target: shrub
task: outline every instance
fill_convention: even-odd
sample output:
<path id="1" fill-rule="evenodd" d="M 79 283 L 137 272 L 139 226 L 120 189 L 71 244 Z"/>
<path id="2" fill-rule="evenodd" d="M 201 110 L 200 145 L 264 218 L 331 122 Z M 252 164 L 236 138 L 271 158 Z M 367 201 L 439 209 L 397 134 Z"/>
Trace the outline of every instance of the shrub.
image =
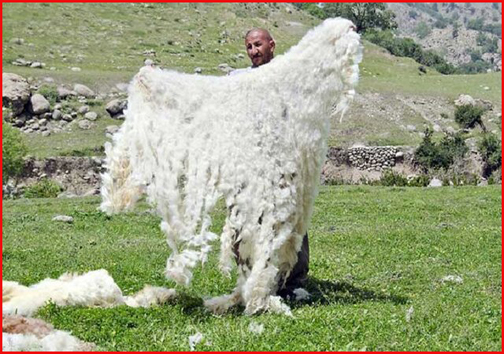
<path id="1" fill-rule="evenodd" d="M 420 22 L 415 29 L 415 31 L 420 39 L 423 39 L 428 36 L 431 32 L 431 28 L 424 22 Z"/>
<path id="2" fill-rule="evenodd" d="M 394 171 L 390 170 L 385 170 L 382 175 L 380 180 L 380 184 L 384 186 L 394 186 L 401 187 L 408 186 L 408 182 L 407 178 Z"/>
<path id="3" fill-rule="evenodd" d="M 487 178 L 495 171 L 501 167 L 501 143 L 497 136 L 490 133 L 486 133 L 483 138 L 478 144 L 478 149 L 482 157 L 485 164 L 484 166 L 483 177 Z"/>
<path id="4" fill-rule="evenodd" d="M 423 175 L 417 176 L 412 179 L 408 181 L 408 185 L 412 187 L 424 187 L 428 186 L 430 182 L 430 178 L 428 175 L 424 174 Z"/>
<path id="5" fill-rule="evenodd" d="M 442 17 L 439 17 L 435 23 L 434 22 L 434 27 L 437 28 L 442 29 L 446 28 L 448 24 L 448 20 L 446 18 Z"/>
<path id="6" fill-rule="evenodd" d="M 62 190 L 61 186 L 55 182 L 49 179 L 45 178 L 33 185 L 26 188 L 24 195 L 25 198 L 53 198 L 57 197 Z"/>
<path id="7" fill-rule="evenodd" d="M 23 140 L 22 132 L 14 128 L 9 123 L 2 122 L 2 183 L 5 184 L 9 178 L 15 178 L 21 174 L 24 165 L 23 158 L 27 152 L 27 148 Z"/>
<path id="8" fill-rule="evenodd" d="M 489 184 L 502 184 L 502 170 L 501 172 L 502 167 L 499 167 L 496 171 L 495 170 L 489 178 L 488 181 Z"/>
<path id="9" fill-rule="evenodd" d="M 415 161 L 425 169 L 447 169 L 452 165 L 456 158 L 462 158 L 468 150 L 462 135 L 460 134 L 448 134 L 444 136 L 441 142 L 437 144 L 432 141 L 433 130 L 428 127 L 425 131 L 424 139 L 415 152 Z"/>
<path id="10" fill-rule="evenodd" d="M 474 128 L 478 123 L 485 132 L 486 130 L 482 120 L 482 116 L 485 110 L 481 107 L 470 105 L 463 105 L 457 107 L 455 111 L 455 120 L 462 128 L 466 129 L 470 129 Z"/>
<path id="11" fill-rule="evenodd" d="M 40 94 L 46 98 L 52 106 L 59 100 L 59 97 L 58 92 L 56 87 L 57 86 L 44 84 L 36 92 Z"/>
<path id="12" fill-rule="evenodd" d="M 410 18 L 416 19 L 418 17 L 418 13 L 416 11 L 412 10 L 410 10 L 408 14 Z"/>
<path id="13" fill-rule="evenodd" d="M 484 24 L 484 19 L 481 17 L 473 20 L 469 20 L 466 27 L 468 28 L 466 29 L 471 29 L 479 31 L 483 30 Z"/>

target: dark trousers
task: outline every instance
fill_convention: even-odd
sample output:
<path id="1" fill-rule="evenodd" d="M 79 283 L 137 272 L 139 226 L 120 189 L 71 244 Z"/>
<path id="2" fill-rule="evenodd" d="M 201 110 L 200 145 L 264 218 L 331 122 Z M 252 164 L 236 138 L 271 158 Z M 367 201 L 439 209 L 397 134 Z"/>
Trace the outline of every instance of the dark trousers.
<path id="1" fill-rule="evenodd" d="M 292 295 L 293 290 L 297 288 L 304 287 L 306 284 L 308 279 L 309 263 L 309 249 L 308 234 L 305 234 L 303 238 L 301 250 L 298 253 L 298 260 L 286 281 L 285 286 L 286 287 L 282 287 L 283 283 L 283 279 L 280 279 L 279 284 L 278 295 L 283 296 Z"/>
<path id="2" fill-rule="evenodd" d="M 308 234 L 305 234 L 303 238 L 301 250 L 298 253 L 298 259 L 287 279 L 284 287 L 284 279 L 280 278 L 278 283 L 279 287 L 277 293 L 280 296 L 284 297 L 288 296 L 292 296 L 293 292 L 296 288 L 304 287 L 307 283 L 309 267 L 309 251 Z M 240 264 L 244 261 L 239 257 L 239 246 L 240 242 L 236 242 L 234 246 L 234 252 L 235 258 L 238 264 Z"/>

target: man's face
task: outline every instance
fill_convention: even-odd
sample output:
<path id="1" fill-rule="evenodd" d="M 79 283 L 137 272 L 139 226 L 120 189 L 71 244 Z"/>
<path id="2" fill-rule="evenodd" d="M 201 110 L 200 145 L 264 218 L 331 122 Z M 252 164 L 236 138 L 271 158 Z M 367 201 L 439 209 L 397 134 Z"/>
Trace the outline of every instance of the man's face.
<path id="1" fill-rule="evenodd" d="M 254 31 L 249 33 L 245 41 L 247 51 L 248 55 L 252 62 L 252 67 L 257 67 L 267 63 L 271 61 L 273 57 L 273 53 L 275 48 L 275 43 L 268 34 L 262 31 Z"/>

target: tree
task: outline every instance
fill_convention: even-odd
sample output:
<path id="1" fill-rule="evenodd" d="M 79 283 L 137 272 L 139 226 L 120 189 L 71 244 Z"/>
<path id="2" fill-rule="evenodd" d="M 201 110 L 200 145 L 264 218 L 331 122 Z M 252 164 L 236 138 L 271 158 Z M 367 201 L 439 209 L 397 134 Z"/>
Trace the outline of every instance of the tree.
<path id="1" fill-rule="evenodd" d="M 336 17 L 341 16 L 349 19 L 356 25 L 358 33 L 363 33 L 371 29 L 380 29 L 384 30 L 397 28 L 397 24 L 395 21 L 395 14 L 391 11 L 386 9 L 386 5 L 383 3 L 324 3 L 322 7 L 325 13 L 326 18 L 331 17 Z"/>

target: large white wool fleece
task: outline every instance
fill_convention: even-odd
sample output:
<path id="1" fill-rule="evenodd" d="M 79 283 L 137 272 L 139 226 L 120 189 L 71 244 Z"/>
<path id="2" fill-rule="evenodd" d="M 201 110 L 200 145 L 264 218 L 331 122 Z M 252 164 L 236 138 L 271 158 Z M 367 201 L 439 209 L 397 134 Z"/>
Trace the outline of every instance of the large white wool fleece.
<path id="1" fill-rule="evenodd" d="M 25 286 L 13 281 L 2 281 L 2 315 L 11 315 L 32 316 L 41 307 L 50 301 L 60 306 L 111 307 L 126 305 L 130 307 L 148 307 L 163 304 L 177 295 L 175 290 L 146 285 L 144 289 L 130 296 L 123 296 L 122 291 L 105 269 L 100 269 L 82 274 L 66 273 L 56 279 L 47 278 L 38 283 L 29 286 Z"/>
<path id="2" fill-rule="evenodd" d="M 231 270 L 234 246 L 239 247 L 238 283 L 234 295 L 209 301 L 209 306 L 217 312 L 239 302 L 245 304 L 247 313 L 269 309 L 274 300 L 269 298 L 276 290 L 279 277 L 286 278 L 296 262 L 302 239 L 307 230 L 317 189 L 321 167 L 325 158 L 330 116 L 336 106 L 336 113 L 344 113 L 358 79 L 358 64 L 361 59 L 360 41 L 352 23 L 344 19 L 328 19 L 310 32 L 284 55 L 278 56 L 268 64 L 240 75 L 221 77 L 191 75 L 147 67 L 141 69 L 130 84 L 127 117 L 120 130 L 106 146 L 106 172 L 102 177 L 102 210 L 110 214 L 133 207 L 141 192 L 145 191 L 162 218 L 161 227 L 173 252 L 167 260 L 166 275 L 177 282 L 188 285 L 192 277 L 191 269 L 199 262 L 206 262 L 211 242 L 219 237 L 208 230 L 211 225 L 210 212 L 220 197 L 225 198 L 228 214 L 220 239 L 221 249 L 220 267 L 225 274 Z"/>

